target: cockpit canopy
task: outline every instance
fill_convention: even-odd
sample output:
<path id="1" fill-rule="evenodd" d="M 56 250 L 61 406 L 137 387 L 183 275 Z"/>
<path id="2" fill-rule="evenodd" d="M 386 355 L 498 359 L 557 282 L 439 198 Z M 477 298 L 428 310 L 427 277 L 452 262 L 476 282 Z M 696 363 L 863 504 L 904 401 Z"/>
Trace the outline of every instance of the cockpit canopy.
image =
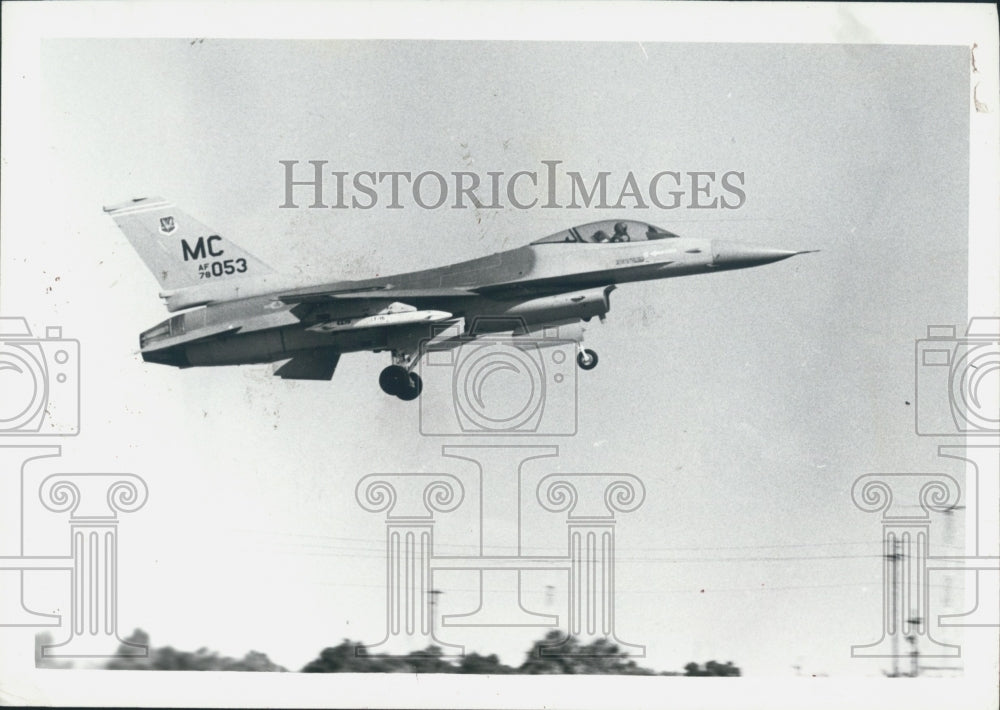
<path id="1" fill-rule="evenodd" d="M 591 223 L 565 230 L 533 242 L 531 244 L 556 243 L 617 243 L 655 240 L 669 238 L 679 238 L 676 234 L 650 224 L 632 220 L 608 220 Z"/>

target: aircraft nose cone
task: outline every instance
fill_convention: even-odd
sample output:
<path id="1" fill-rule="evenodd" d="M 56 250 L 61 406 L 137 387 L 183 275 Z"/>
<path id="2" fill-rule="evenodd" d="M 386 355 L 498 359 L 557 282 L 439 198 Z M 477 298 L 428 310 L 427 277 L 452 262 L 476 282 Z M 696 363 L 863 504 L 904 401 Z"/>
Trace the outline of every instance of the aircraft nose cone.
<path id="1" fill-rule="evenodd" d="M 724 269 L 741 268 L 761 265 L 782 260 L 798 254 L 799 252 L 735 243 L 715 241 L 713 245 L 713 266 Z"/>

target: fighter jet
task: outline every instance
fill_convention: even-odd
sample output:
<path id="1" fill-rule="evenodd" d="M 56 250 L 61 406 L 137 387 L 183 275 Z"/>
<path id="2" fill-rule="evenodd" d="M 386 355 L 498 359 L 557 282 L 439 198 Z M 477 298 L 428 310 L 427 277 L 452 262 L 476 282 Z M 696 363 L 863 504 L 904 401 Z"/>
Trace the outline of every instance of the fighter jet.
<path id="1" fill-rule="evenodd" d="M 570 228 L 514 249 L 437 268 L 363 280 L 322 283 L 303 287 L 297 279 L 282 275 L 223 236 L 184 213 L 163 198 L 138 198 L 102 209 L 111 216 L 159 282 L 167 311 L 179 313 L 140 334 L 141 355 L 145 361 L 180 367 L 275 363 L 274 374 L 285 379 L 330 380 L 343 353 L 366 351 L 391 353 L 391 364 L 381 371 L 379 383 L 384 393 L 408 401 L 418 398 L 424 386 L 415 368 L 429 341 L 437 348 L 451 347 L 486 334 L 507 333 L 514 339 L 559 326 L 577 344 L 577 365 L 585 371 L 597 366 L 598 354 L 582 346 L 583 324 L 596 316 L 603 321 L 610 308 L 609 295 L 619 284 L 760 266 L 804 253 L 705 239 L 684 238 L 664 229 L 636 220 L 607 220 Z"/>

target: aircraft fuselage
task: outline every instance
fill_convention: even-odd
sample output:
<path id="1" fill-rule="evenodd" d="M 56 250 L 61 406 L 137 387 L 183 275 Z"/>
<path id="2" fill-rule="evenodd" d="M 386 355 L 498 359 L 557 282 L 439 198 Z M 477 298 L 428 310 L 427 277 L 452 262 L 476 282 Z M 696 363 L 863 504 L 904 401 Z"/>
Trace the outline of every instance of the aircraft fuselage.
<path id="1" fill-rule="evenodd" d="M 773 250 L 749 250 L 706 239 L 677 238 L 650 241 L 575 245 L 568 249 L 557 243 L 530 245 L 442 267 L 360 281 L 329 283 L 307 288 L 283 289 L 272 279 L 261 287 L 259 293 L 243 284 L 242 297 L 208 304 L 180 314 L 143 333 L 141 343 L 144 360 L 182 367 L 272 362 L 319 348 L 340 353 L 392 349 L 394 344 L 427 333 L 433 315 L 421 320 L 421 312 L 437 313 L 469 323 L 479 316 L 489 316 L 491 321 L 508 316 L 526 325 L 602 316 L 608 311 L 608 294 L 617 284 L 739 268 L 775 261 L 796 253 Z M 380 326 L 371 319 L 390 303 L 405 300 L 417 309 L 412 322 Z M 432 299 L 422 295 L 403 297 L 397 294 L 427 289 L 441 289 Z M 337 293 L 348 294 L 350 298 L 337 298 Z"/>

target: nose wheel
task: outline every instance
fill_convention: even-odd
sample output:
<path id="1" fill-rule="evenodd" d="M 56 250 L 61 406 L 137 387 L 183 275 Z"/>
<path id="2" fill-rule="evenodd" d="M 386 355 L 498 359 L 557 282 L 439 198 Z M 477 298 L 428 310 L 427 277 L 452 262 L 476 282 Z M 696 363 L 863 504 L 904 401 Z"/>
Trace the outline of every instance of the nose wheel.
<path id="1" fill-rule="evenodd" d="M 578 365 L 581 369 L 589 371 L 593 369 L 597 366 L 599 359 L 597 353 L 590 349 L 581 349 L 577 354 L 576 360 Z"/>
<path id="2" fill-rule="evenodd" d="M 392 365 L 387 367 L 380 373 L 379 382 L 381 389 L 387 394 L 395 396 L 404 401 L 411 401 L 417 398 L 422 391 L 422 378 L 416 373 L 410 372 L 404 367 L 397 365 Z"/>

